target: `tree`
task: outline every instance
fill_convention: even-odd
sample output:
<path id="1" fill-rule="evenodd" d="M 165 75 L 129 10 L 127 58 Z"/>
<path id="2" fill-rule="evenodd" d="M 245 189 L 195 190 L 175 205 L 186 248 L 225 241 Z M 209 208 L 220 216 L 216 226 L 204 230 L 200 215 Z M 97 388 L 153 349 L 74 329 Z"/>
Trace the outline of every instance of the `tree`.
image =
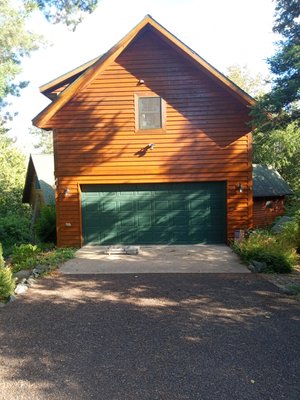
<path id="1" fill-rule="evenodd" d="M 278 44 L 278 50 L 272 57 L 268 59 L 269 68 L 273 75 L 271 91 L 265 95 L 254 109 L 253 114 L 257 124 L 262 128 L 268 129 L 272 126 L 277 128 L 281 126 L 287 126 L 291 121 L 300 121 L 300 113 L 299 109 L 300 99 L 300 0 L 276 0 L 275 17 L 275 21 L 273 31 L 282 35 L 282 39 Z M 267 119 L 264 110 L 266 110 L 273 114 L 273 119 Z"/>
<path id="2" fill-rule="evenodd" d="M 25 163 L 25 156 L 14 145 L 13 140 L 8 137 L 7 132 L 3 125 L 0 128 L 0 163 L 1 167 L 0 172 L 0 185 L 1 189 L 0 194 L 0 217 L 9 215 L 10 214 L 22 214 L 24 210 L 22 206 L 22 195 L 26 170 Z"/>
<path id="3" fill-rule="evenodd" d="M 0 109 L 6 105 L 5 98 L 10 94 L 15 95 L 19 95 L 20 89 L 26 86 L 27 82 L 21 82 L 17 83 L 13 82 L 16 77 L 21 71 L 21 67 L 20 65 L 22 57 L 27 56 L 34 50 L 36 50 L 41 39 L 41 37 L 33 34 L 26 29 L 26 23 L 31 11 L 20 4 L 20 7 L 16 8 L 11 0 L 1 0 L 0 5 L 0 83 Z"/>
<path id="4" fill-rule="evenodd" d="M 256 128 L 253 134 L 254 142 L 254 162 L 270 165 L 277 169 L 291 186 L 295 193 L 300 194 L 300 132 L 299 121 L 300 114 L 299 110 L 300 98 L 300 0 L 275 0 L 276 4 L 275 13 L 275 19 L 273 31 L 282 35 L 282 39 L 278 44 L 277 53 L 267 61 L 272 73 L 271 90 L 259 99 L 252 111 Z"/>
<path id="5" fill-rule="evenodd" d="M 26 0 L 26 3 L 32 7 L 38 7 L 43 13 L 49 22 L 53 23 L 57 23 L 61 22 L 65 24 L 74 30 L 75 30 L 77 26 L 82 20 L 85 13 L 92 13 L 96 7 L 99 0 Z"/>
<path id="6" fill-rule="evenodd" d="M 36 127 L 32 127 L 31 129 L 30 127 L 30 133 L 38 138 L 38 143 L 34 144 L 34 148 L 39 150 L 43 154 L 52 154 L 53 152 L 53 136 L 52 131 L 47 131 Z"/>
<path id="7" fill-rule="evenodd" d="M 27 0 L 23 1 L 19 0 L 1 0 L 0 3 L 0 111 L 7 104 L 6 99 L 8 95 L 13 95 L 18 96 L 21 89 L 27 86 L 28 82 L 22 81 L 17 83 L 13 81 L 21 71 L 21 61 L 23 57 L 30 55 L 30 53 L 38 48 L 42 42 L 42 36 L 30 32 L 26 27 L 26 23 L 32 12 L 37 9 L 41 10 L 49 22 L 54 23 L 62 22 L 74 29 L 81 22 L 84 13 L 91 13 L 96 7 L 98 0 Z"/>
<path id="8" fill-rule="evenodd" d="M 267 89 L 266 79 L 261 73 L 253 74 L 249 69 L 247 65 L 242 65 L 234 64 L 227 68 L 226 76 L 237 85 L 247 93 L 251 95 L 252 97 L 257 98 L 261 96 L 266 93 Z"/>
<path id="9" fill-rule="evenodd" d="M 275 129 L 268 132 L 261 132 L 256 130 L 253 135 L 254 139 L 254 147 L 253 158 L 254 162 L 268 165 L 275 168 L 291 186 L 295 193 L 300 193 L 300 139 L 300 128 L 298 127 L 296 122 L 288 124 L 288 127 Z"/>

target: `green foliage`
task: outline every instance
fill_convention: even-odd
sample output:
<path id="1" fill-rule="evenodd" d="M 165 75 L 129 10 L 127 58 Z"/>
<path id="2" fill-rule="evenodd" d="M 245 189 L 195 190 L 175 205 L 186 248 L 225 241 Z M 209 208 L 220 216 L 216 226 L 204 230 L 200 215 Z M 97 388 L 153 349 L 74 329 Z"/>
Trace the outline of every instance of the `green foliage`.
<path id="1" fill-rule="evenodd" d="M 89 13 L 93 12 L 96 7 L 99 0 L 80 0 L 82 1 L 74 0 L 26 0 L 24 3 L 32 7 L 36 6 L 43 12 L 48 21 L 55 24 L 60 22 L 64 23 L 71 28 L 75 30 L 77 26 L 82 20 L 85 13 Z"/>
<path id="2" fill-rule="evenodd" d="M 47 265 L 52 269 L 62 263 L 74 257 L 75 249 L 71 248 L 58 249 L 56 248 L 49 250 L 43 251 L 40 246 L 32 245 L 31 244 L 27 245 L 15 246 L 13 252 L 12 259 L 11 263 L 13 272 L 15 273 L 23 269 L 32 269 L 39 265 Z"/>
<path id="3" fill-rule="evenodd" d="M 299 123 L 300 113 L 299 109 L 300 93 L 300 0 L 276 0 L 276 17 L 273 31 L 282 35 L 283 39 L 278 44 L 278 49 L 274 56 L 268 59 L 268 64 L 273 75 L 272 84 L 272 90 L 260 99 L 258 104 L 253 111 L 253 115 L 256 120 L 256 124 L 260 129 L 265 128 L 284 127 L 294 120 Z M 261 110 L 267 110 L 272 113 L 274 117 L 271 121 L 266 118 L 266 114 Z"/>
<path id="4" fill-rule="evenodd" d="M 6 300 L 10 295 L 14 293 L 15 286 L 15 282 L 12 275 L 12 270 L 11 272 L 10 268 L 6 267 L 5 266 L 2 254 L 2 247 L 0 242 L 0 300 Z"/>
<path id="5" fill-rule="evenodd" d="M 31 240 L 30 221 L 28 217 L 24 216 L 13 215 L 9 215 L 4 217 L 0 217 L 0 240 L 3 245 L 4 255 L 7 256 L 11 254 L 14 245 L 18 245 L 24 243 L 29 243 Z"/>
<path id="6" fill-rule="evenodd" d="M 48 252 L 44 253 L 43 252 L 42 263 L 51 266 L 56 266 L 70 259 L 74 258 L 74 255 L 76 250 L 72 248 L 59 248 Z"/>
<path id="7" fill-rule="evenodd" d="M 30 134 L 31 134 L 37 137 L 38 141 L 35 145 L 34 143 L 34 148 L 39 150 L 43 154 L 52 154 L 53 152 L 53 135 L 52 131 L 47 131 L 36 127 L 32 127 L 31 129 L 30 127 Z"/>
<path id="8" fill-rule="evenodd" d="M 295 122 L 290 124 L 285 128 L 277 129 L 266 132 L 255 131 L 253 136 L 254 142 L 254 150 L 253 154 L 254 162 L 271 166 L 275 168 L 291 186 L 294 192 L 300 192 L 300 142 L 299 138 L 300 136 L 300 128 Z"/>
<path id="9" fill-rule="evenodd" d="M 296 250 L 300 255 L 300 209 L 293 218 L 293 220 L 284 224 L 279 234 L 278 235 L 278 240 L 284 245 L 288 244 L 290 246 L 296 249 Z"/>
<path id="10" fill-rule="evenodd" d="M 31 212 L 29 206 L 22 204 L 22 196 L 26 170 L 24 155 L 15 147 L 12 141 L 8 136 L 6 131 L 0 120 L 0 185 L 1 189 L 0 194 L 0 241 L 2 242 L 5 256 L 9 255 L 13 245 L 29 242 L 31 238 L 30 225 L 30 216 Z"/>
<path id="11" fill-rule="evenodd" d="M 300 284 L 290 284 L 289 286 L 288 284 L 288 289 L 290 289 L 294 292 L 296 293 L 294 294 L 300 294 Z"/>
<path id="12" fill-rule="evenodd" d="M 293 267 L 297 262 L 298 259 L 296 251 L 293 247 L 282 239 L 280 240 L 278 235 L 274 235 L 267 231 L 255 231 L 250 234 L 248 238 L 246 238 L 240 242 L 235 242 L 232 249 L 240 256 L 243 261 L 249 263 L 253 260 L 266 263 L 269 272 L 283 273 L 287 273 L 291 272 Z"/>
<path id="13" fill-rule="evenodd" d="M 4 300 L 8 298 L 10 295 L 14 293 L 15 286 L 15 282 L 12 275 L 12 271 L 7 267 L 3 267 L 5 268 L 0 268 L 0 300 Z"/>
<path id="14" fill-rule="evenodd" d="M 17 83 L 14 80 L 21 71 L 21 61 L 23 57 L 29 56 L 31 52 L 39 48 L 43 41 L 42 36 L 34 34 L 27 29 L 26 22 L 37 8 L 43 12 L 48 21 L 55 23 L 61 22 L 75 30 L 76 26 L 81 22 L 85 13 L 91 13 L 97 6 L 98 0 L 23 0 L 1 0 L 0 3 L 0 98 L 0 109 L 7 105 L 6 99 L 8 95 L 20 96 L 20 90 L 29 84 L 25 80 Z"/>
<path id="15" fill-rule="evenodd" d="M 235 65 L 228 66 L 226 76 L 247 93 L 256 98 L 261 96 L 266 93 L 266 78 L 262 74 L 258 73 L 254 75 L 249 69 L 246 64 L 242 66 L 235 63 Z"/>
<path id="16" fill-rule="evenodd" d="M 286 208 L 286 215 L 293 217 L 294 216 L 300 214 L 300 193 L 298 193 L 298 194 L 287 199 L 285 206 Z"/>
<path id="17" fill-rule="evenodd" d="M 1 242 L 0 245 L 0 268 L 3 268 L 5 265 L 3 255 L 3 250 Z"/>
<path id="18" fill-rule="evenodd" d="M 36 231 L 38 237 L 41 242 L 51 242 L 56 243 L 56 213 L 55 206 L 51 205 L 42 208 L 41 211 L 40 215 L 38 219 L 35 227 Z"/>
<path id="19" fill-rule="evenodd" d="M 20 89 L 24 88 L 27 84 L 27 82 L 21 82 L 17 83 L 13 82 L 16 77 L 21 71 L 21 60 L 24 56 L 28 56 L 32 50 L 36 50 L 41 39 L 41 37 L 29 32 L 26 27 L 26 22 L 29 17 L 31 11 L 24 6 L 23 2 L 19 1 L 5 0 L 1 0 L 0 3 L 0 64 L 0 108 L 6 104 L 4 100 L 6 96 L 10 94 L 15 95 L 19 95 Z"/>
<path id="20" fill-rule="evenodd" d="M 9 215 L 28 215 L 28 207 L 22 204 L 22 195 L 26 172 L 25 157 L 14 145 L 12 141 L 8 136 L 4 126 L 0 124 L 0 163 L 1 167 L 0 172 L 0 185 L 1 189 L 0 194 L 0 218 Z"/>
<path id="21" fill-rule="evenodd" d="M 37 256 L 41 253 L 41 249 L 38 246 L 30 244 L 22 244 L 19 246 L 14 246 L 13 250 L 12 255 L 11 261 L 14 267 L 14 272 L 16 272 L 23 269 L 30 269 L 37 265 Z"/>

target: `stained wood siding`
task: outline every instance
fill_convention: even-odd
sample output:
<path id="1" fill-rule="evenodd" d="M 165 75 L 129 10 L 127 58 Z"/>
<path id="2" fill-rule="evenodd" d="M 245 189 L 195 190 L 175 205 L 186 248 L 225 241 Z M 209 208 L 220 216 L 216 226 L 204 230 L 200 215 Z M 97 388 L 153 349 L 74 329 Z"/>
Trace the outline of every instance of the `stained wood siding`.
<path id="1" fill-rule="evenodd" d="M 228 238 L 233 237 L 234 229 L 250 228 L 252 217 L 252 192 L 247 189 L 252 187 L 251 136 L 249 125 L 248 109 L 212 79 L 179 54 L 150 30 L 141 35 L 117 58 L 115 62 L 63 107 L 48 123 L 48 127 L 54 129 L 55 163 L 55 174 L 58 182 L 57 199 L 57 217 L 59 245 L 81 245 L 80 196 L 79 185 L 85 183 L 118 183 L 227 181 Z M 134 94 L 141 92 L 152 92 L 164 99 L 166 103 L 166 132 L 146 131 L 142 133 L 135 133 L 135 113 Z M 155 144 L 154 150 L 143 151 L 150 142 Z M 243 187 L 243 193 L 237 193 L 236 187 L 240 182 Z M 70 196 L 64 196 L 63 192 L 67 186 L 70 190 Z M 146 83 L 139 86 L 138 79 L 143 79 Z M 66 223 L 72 223 L 67 228 Z"/>
<path id="2" fill-rule="evenodd" d="M 254 228 L 264 228 L 272 224 L 277 217 L 284 215 L 285 210 L 284 203 L 284 197 L 272 198 L 271 196 L 266 198 L 255 198 L 253 204 L 253 224 Z M 268 201 L 271 202 L 271 207 L 267 207 L 266 205 Z"/>

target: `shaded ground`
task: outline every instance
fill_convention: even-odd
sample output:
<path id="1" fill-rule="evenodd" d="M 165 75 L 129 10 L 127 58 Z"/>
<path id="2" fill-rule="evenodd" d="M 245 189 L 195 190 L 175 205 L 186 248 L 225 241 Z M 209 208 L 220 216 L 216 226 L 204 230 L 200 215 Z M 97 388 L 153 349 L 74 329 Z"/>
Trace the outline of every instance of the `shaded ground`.
<path id="1" fill-rule="evenodd" d="M 300 320 L 299 303 L 289 297 L 279 294 L 277 288 L 256 275 L 249 274 L 166 274 L 116 275 L 59 276 L 42 279 L 21 298 L 0 310 L 0 366 L 0 397 L 7 400 L 30 399 L 77 399 L 142 400 L 169 399 L 221 400 L 236 399 L 275 400 L 279 399 L 298 400 L 300 396 Z"/>
<path id="2" fill-rule="evenodd" d="M 265 279 L 277 286 L 278 288 L 283 289 L 287 289 L 291 288 L 296 287 L 300 289 L 300 265 L 293 267 L 293 271 L 291 273 L 287 274 L 261 274 L 263 277 Z M 298 294 L 295 298 L 299 301 L 300 301 L 300 290 Z"/>

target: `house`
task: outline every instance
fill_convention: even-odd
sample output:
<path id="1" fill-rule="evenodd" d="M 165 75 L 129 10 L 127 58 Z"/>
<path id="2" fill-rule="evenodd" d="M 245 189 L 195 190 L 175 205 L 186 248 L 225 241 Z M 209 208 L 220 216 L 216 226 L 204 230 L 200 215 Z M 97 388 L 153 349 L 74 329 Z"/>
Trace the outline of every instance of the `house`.
<path id="1" fill-rule="evenodd" d="M 287 196 L 294 194 L 287 183 L 276 170 L 268 166 L 253 164 L 253 228 L 263 228 L 269 226 L 278 216 L 282 216 L 285 211 L 284 204 Z M 55 203 L 55 188 L 54 165 L 54 159 L 52 154 L 44 154 L 40 155 L 31 155 L 29 161 L 23 195 L 23 202 L 32 205 L 34 222 L 38 216 L 40 208 L 45 205 L 51 205 Z"/>
<path id="2" fill-rule="evenodd" d="M 24 203 L 28 203 L 31 205 L 33 212 L 32 223 L 34 224 L 40 212 L 40 210 L 43 206 L 55 204 L 55 189 L 54 166 L 53 154 L 41 155 L 30 155 L 25 182 L 22 201 Z"/>
<path id="3" fill-rule="evenodd" d="M 148 15 L 135 28 L 105 54 L 41 87 L 41 92 L 53 101 L 33 119 L 34 126 L 53 131 L 54 145 L 58 246 L 79 246 L 86 244 L 148 244 L 225 243 L 232 239 L 236 230 L 251 228 L 253 223 L 251 137 L 249 106 L 255 104 L 254 100 Z"/>
<path id="4" fill-rule="evenodd" d="M 289 186 L 277 171 L 270 167 L 254 164 L 253 169 L 253 228 L 263 228 L 269 226 L 278 217 L 283 215 L 285 211 L 284 203 L 286 197 L 294 194 Z"/>

